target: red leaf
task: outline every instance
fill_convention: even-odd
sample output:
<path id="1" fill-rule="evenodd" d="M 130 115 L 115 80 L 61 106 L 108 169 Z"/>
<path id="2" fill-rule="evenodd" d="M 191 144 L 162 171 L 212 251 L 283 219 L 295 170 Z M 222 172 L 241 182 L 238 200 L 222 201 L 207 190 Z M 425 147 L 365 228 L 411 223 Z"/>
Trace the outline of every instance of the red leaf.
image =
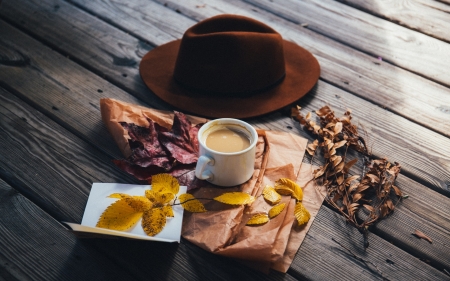
<path id="1" fill-rule="evenodd" d="M 179 180 L 180 185 L 184 185 L 188 186 L 188 190 L 202 186 L 206 183 L 197 179 L 194 174 L 195 168 L 195 164 L 198 159 L 198 140 L 197 136 L 199 128 L 204 124 L 192 125 L 185 115 L 179 112 L 175 112 L 173 124 L 171 131 L 147 118 L 149 125 L 147 128 L 124 122 L 120 123 L 128 132 L 130 138 L 129 142 L 132 153 L 126 160 L 112 160 L 118 167 L 134 176 L 140 180 L 151 180 L 151 176 L 160 173 L 167 173 L 171 174 Z"/>
<path id="2" fill-rule="evenodd" d="M 130 137 L 129 143 L 132 153 L 128 159 L 127 159 L 131 164 L 143 167 L 155 166 L 160 167 L 167 171 L 171 169 L 172 165 L 167 153 L 162 146 L 158 139 L 158 134 L 156 131 L 154 122 L 148 118 L 149 126 L 148 128 L 143 127 L 130 123 L 121 122 L 120 124 L 127 130 Z"/>
<path id="3" fill-rule="evenodd" d="M 205 186 L 207 183 L 206 181 L 198 179 L 195 175 L 195 164 L 190 164 L 192 165 L 181 165 L 174 168 L 170 173 L 170 174 L 176 178 L 181 186 L 187 186 L 187 191 Z"/>
<path id="4" fill-rule="evenodd" d="M 159 167 L 155 166 L 142 167 L 131 163 L 129 161 L 123 160 L 113 160 L 114 164 L 121 169 L 126 172 L 132 175 L 138 179 L 141 180 L 150 180 L 152 175 L 166 172 L 165 170 Z"/>
<path id="5" fill-rule="evenodd" d="M 190 122 L 185 115 L 179 112 L 175 112 L 173 125 L 171 132 L 158 132 L 159 137 L 159 141 L 164 145 L 171 154 L 171 156 L 179 162 L 183 164 L 189 164 L 196 163 L 198 159 L 198 141 L 196 135 L 198 131 L 199 127 L 192 127 Z M 162 126 L 156 126 L 157 129 Z"/>

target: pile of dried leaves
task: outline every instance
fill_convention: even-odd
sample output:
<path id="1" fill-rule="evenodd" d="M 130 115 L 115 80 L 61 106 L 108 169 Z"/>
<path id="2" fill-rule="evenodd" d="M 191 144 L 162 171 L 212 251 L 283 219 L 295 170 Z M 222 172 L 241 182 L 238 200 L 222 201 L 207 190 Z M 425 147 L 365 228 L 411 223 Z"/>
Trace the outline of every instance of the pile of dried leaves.
<path id="1" fill-rule="evenodd" d="M 320 120 L 318 124 L 311 119 L 311 112 L 304 116 L 300 113 L 300 107 L 293 108 L 291 116 L 296 120 L 307 130 L 318 138 L 308 146 L 307 151 L 312 157 L 323 156 L 324 162 L 320 168 L 314 171 L 314 178 L 326 187 L 327 192 L 326 201 L 343 215 L 347 221 L 359 229 L 364 235 L 364 245 L 368 247 L 367 236 L 368 227 L 390 214 L 402 197 L 400 189 L 394 184 L 401 167 L 398 163 L 391 164 L 387 159 L 377 159 L 369 152 L 365 139 L 358 132 L 358 128 L 351 121 L 351 113 L 348 109 L 342 118 L 337 118 L 329 106 L 325 106 L 315 112 Z M 363 164 L 359 175 L 353 174 L 350 170 L 354 164 L 358 162 L 358 158 L 362 158 Z M 350 159 L 350 149 L 356 151 L 357 157 Z"/>
<path id="2" fill-rule="evenodd" d="M 149 127 L 144 127 L 138 126 L 132 123 L 121 122 L 120 124 L 128 131 L 129 138 L 129 143 L 132 153 L 126 160 L 113 160 L 118 167 L 139 179 L 151 181 L 151 176 L 161 173 L 168 173 L 176 178 L 183 185 L 188 186 L 188 190 L 198 187 L 204 183 L 195 177 L 195 166 L 198 159 L 198 141 L 197 136 L 199 128 L 204 124 L 198 124 L 193 126 L 186 116 L 180 112 L 174 112 L 174 118 L 171 131 L 148 118 Z"/>

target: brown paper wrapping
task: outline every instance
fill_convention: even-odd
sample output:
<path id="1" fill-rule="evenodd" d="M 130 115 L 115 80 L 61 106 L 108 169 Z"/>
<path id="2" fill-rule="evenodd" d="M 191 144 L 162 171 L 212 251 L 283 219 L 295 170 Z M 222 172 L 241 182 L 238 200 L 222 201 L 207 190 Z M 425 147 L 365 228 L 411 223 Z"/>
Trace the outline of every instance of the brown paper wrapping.
<path id="1" fill-rule="evenodd" d="M 191 192 L 196 198 L 213 198 L 226 192 L 238 191 L 245 192 L 257 197 L 251 205 L 234 207 L 214 201 L 205 202 L 205 207 L 208 211 L 204 213 L 184 213 L 182 236 L 189 241 L 210 252 L 228 257 L 235 258 L 256 269 L 268 272 L 269 268 L 283 272 L 287 271 L 315 217 L 322 204 L 325 192 L 323 187 L 314 185 L 314 180 L 304 186 L 311 178 L 313 168 L 308 164 L 302 162 L 308 140 L 295 135 L 283 132 L 267 131 L 258 130 L 259 137 L 256 152 L 255 170 L 251 179 L 240 186 L 229 188 L 221 188 L 211 184 Z M 147 117 L 161 125 L 170 129 L 174 115 L 170 112 L 151 109 L 111 99 L 101 99 L 100 103 L 101 107 L 102 119 L 125 157 L 129 156 L 131 151 L 128 145 L 128 134 L 118 122 L 128 122 L 143 126 L 148 126 Z M 295 200 L 283 195 L 282 202 L 287 203 L 284 211 L 264 225 L 256 226 L 246 226 L 246 222 L 252 215 L 262 212 L 267 213 L 271 207 L 260 195 L 265 185 L 273 185 L 279 178 L 289 178 L 300 184 L 303 188 L 304 197 L 302 202 L 311 215 L 311 220 L 305 225 L 298 227 L 294 216 Z M 207 122 L 203 118 L 188 116 L 193 124 Z"/>

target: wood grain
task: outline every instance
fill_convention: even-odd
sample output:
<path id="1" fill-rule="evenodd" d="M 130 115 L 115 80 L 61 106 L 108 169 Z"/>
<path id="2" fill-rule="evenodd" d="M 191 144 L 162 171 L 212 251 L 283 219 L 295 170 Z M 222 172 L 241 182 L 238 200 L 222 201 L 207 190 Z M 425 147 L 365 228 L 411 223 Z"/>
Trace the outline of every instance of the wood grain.
<path id="1" fill-rule="evenodd" d="M 2 144 L 0 148 L 1 154 L 0 162 L 2 167 L 1 176 L 8 177 L 10 181 L 19 181 L 18 190 L 59 221 L 81 222 L 91 185 L 94 182 L 105 182 L 138 183 L 135 179 L 114 166 L 112 159 L 63 129 L 37 111 L 30 109 L 10 93 L 0 87 L 0 139 Z M 53 196 L 47 195 L 50 190 Z"/>
<path id="2" fill-rule="evenodd" d="M 403 193 L 410 196 L 398 204 L 393 214 L 386 219 L 381 221 L 372 231 L 386 240 L 391 242 L 422 260 L 427 261 L 440 270 L 448 269 L 450 262 L 450 245 L 449 241 L 450 233 L 450 218 L 448 214 L 450 199 L 434 192 L 408 178 L 401 176 L 397 182 Z M 412 235 L 416 230 L 420 230 L 432 239 L 432 243 L 417 238 L 416 236 Z"/>
<path id="3" fill-rule="evenodd" d="M 356 8 L 406 27 L 410 29 L 418 31 L 440 40 L 450 43 L 450 35 L 448 31 L 450 28 L 450 6 L 437 1 L 425 0 L 417 0 L 413 1 L 409 0 L 397 1 L 394 0 L 386 1 L 377 0 L 373 1 L 351 0 L 338 0 L 341 2 Z"/>
<path id="4" fill-rule="evenodd" d="M 409 121 L 380 107 L 376 106 L 345 91 L 339 89 L 319 80 L 317 87 L 308 95 L 297 103 L 304 108 L 304 112 L 314 111 L 328 104 L 340 115 L 348 108 L 352 109 L 356 124 L 360 122 L 363 129 L 367 131 L 374 154 L 380 157 L 387 157 L 392 161 L 396 161 L 402 164 L 404 173 L 432 187 L 436 190 L 444 190 L 447 195 L 450 190 L 450 146 L 449 139 L 432 132 L 425 133 L 423 127 Z M 184 1 L 179 3 L 175 1 L 164 1 L 168 7 L 179 10 L 190 17 L 199 20 L 222 13 L 232 13 L 233 5 L 218 1 L 214 2 L 221 5 L 213 7 L 209 3 L 203 8 L 196 8 L 200 1 Z M 285 125 L 279 126 L 278 122 L 282 122 L 282 116 L 278 116 L 271 122 L 266 118 L 262 123 L 266 124 L 270 123 L 285 131 Z M 424 166 L 434 165 L 433 169 L 425 172 Z M 419 155 L 413 155 L 420 150 Z M 434 158 L 431 162 L 429 157 Z"/>
<path id="5" fill-rule="evenodd" d="M 365 251 L 363 245 L 363 237 L 357 230 L 349 225 L 336 213 L 327 208 L 321 208 L 299 251 L 301 254 L 297 255 L 291 268 L 293 275 L 306 280 L 450 280 L 450 277 L 404 252 L 388 242 L 375 235 L 369 235 L 370 245 Z M 344 258 L 347 263 L 341 263 Z"/>
<path id="6" fill-rule="evenodd" d="M 319 60 L 322 69 L 321 78 L 364 99 L 369 100 L 395 113 L 444 135 L 450 136 L 450 100 L 449 89 L 409 72 L 343 45 L 291 22 L 284 20 L 254 6 L 234 0 L 229 3 L 218 1 L 183 1 L 181 6 L 178 2 L 164 1 L 160 4 L 141 0 L 125 4 L 112 1 L 90 1 L 76 0 L 76 4 L 108 22 L 112 22 L 124 32 L 112 27 L 97 18 L 89 16 L 63 1 L 54 1 L 44 0 L 40 2 L 24 1 L 16 2 L 12 5 L 5 4 L 0 11 L 0 15 L 13 22 L 47 43 L 53 48 L 67 55 L 87 68 L 143 100 L 148 104 L 160 108 L 168 108 L 166 104 L 154 98 L 142 82 L 138 72 L 138 63 L 143 54 L 150 48 L 145 42 L 155 45 L 164 43 L 171 38 L 180 38 L 182 33 L 198 20 L 220 13 L 238 13 L 253 17 L 269 24 L 282 33 L 285 39 L 293 41 L 312 51 Z M 151 30 L 148 25 L 160 25 L 165 22 L 155 35 L 146 31 Z M 73 23 L 77 23 L 83 16 L 87 25 L 78 25 L 72 29 Z M 90 26 L 96 26 L 96 37 L 89 36 Z M 170 17 L 172 26 L 168 26 L 164 17 Z M 54 26 L 57 30 L 50 32 L 47 26 Z M 170 34 L 166 36 L 160 35 L 162 29 Z M 166 8 L 161 4 L 166 4 L 174 10 Z M 54 10 L 54 5 L 58 5 L 58 9 Z M 67 33 L 68 28 L 72 33 Z"/>
<path id="7" fill-rule="evenodd" d="M 25 196 L 42 209 L 36 216 L 46 218 L 51 216 L 59 221 L 80 223 L 85 207 L 92 182 L 117 182 L 138 183 L 113 166 L 108 156 L 93 148 L 21 101 L 15 96 L 0 88 L 0 156 L 0 176 L 18 188 L 13 194 L 21 197 Z M 226 280 L 230 276 L 243 276 L 249 280 L 294 280 L 291 276 L 275 272 L 269 275 L 251 270 L 235 261 L 212 255 L 205 255 L 203 250 L 197 247 L 190 247 L 181 245 L 155 242 L 100 239 L 82 240 L 71 238 L 69 241 L 95 253 L 99 266 L 95 261 L 88 266 L 75 262 L 69 269 L 82 271 L 83 267 L 88 271 L 108 270 L 109 267 L 120 270 L 132 276 L 125 276 L 123 280 L 135 279 L 174 280 L 208 280 L 208 274 L 223 276 L 218 280 Z M 17 219 L 14 226 L 7 224 L 5 228 L 11 227 L 5 234 L 12 236 L 3 241 L 16 245 L 33 233 Z M 48 256 L 49 262 L 64 266 L 64 256 L 77 259 L 78 254 L 60 253 L 51 247 L 43 251 L 37 245 L 35 250 Z M 22 264 L 28 261 L 28 257 L 11 255 L 12 246 L 0 254 L 0 260 L 17 259 L 14 263 Z M 47 242 L 43 237 L 52 237 L 47 233 L 43 231 L 30 240 L 28 247 L 36 244 L 46 248 Z M 9 209 L 2 203 L 0 207 L 0 231 L 3 227 L 3 219 L 9 220 Z M 62 232 L 66 234 L 59 239 L 65 239 L 69 234 L 59 223 L 59 229 L 48 228 L 49 232 L 57 236 Z M 113 270 L 105 273 L 104 279 L 122 276 Z M 25 220 L 32 219 L 37 226 L 43 220 L 29 218 L 24 214 Z M 210 264 L 210 269 L 198 269 L 199 264 Z M 102 266 L 108 260 L 114 261 L 114 265 Z M 50 280 L 59 280 L 49 275 Z M 78 280 L 79 275 L 74 275 L 74 280 Z M 229 266 L 235 269 L 228 272 Z M 0 203 L 4 198 L 0 195 Z M 150 266 L 157 263 L 158 267 Z M 44 271 L 38 274 L 45 275 Z"/>
<path id="8" fill-rule="evenodd" d="M 32 58 L 30 67 L 25 67 L 10 69 L 6 67 L 0 68 L 0 81 L 8 81 L 8 85 L 47 114 L 51 115 L 68 129 L 80 136 L 94 136 L 88 141 L 103 149 L 114 148 L 111 138 L 103 138 L 108 134 L 101 121 L 98 109 L 91 111 L 101 97 L 107 96 L 134 103 L 143 103 L 88 72 L 79 66 L 60 56 L 54 54 L 48 49 L 25 36 L 19 36 L 17 32 L 3 23 L 2 27 L 7 38 L 15 38 L 15 44 L 5 43 L 6 45 L 27 57 Z M 331 104 L 338 109 L 344 110 L 348 108 L 354 109 L 354 115 L 360 121 L 365 120 L 364 126 L 370 135 L 372 141 L 375 155 L 382 157 L 389 155 L 390 160 L 402 163 L 405 172 L 412 174 L 421 181 L 437 189 L 448 189 L 447 184 L 450 180 L 450 162 L 447 151 L 450 147 L 449 139 L 427 130 L 407 120 L 323 82 L 319 82 L 319 87 L 312 93 L 298 103 L 307 110 L 312 111 L 321 107 L 326 104 Z M 109 154 L 115 153 L 118 159 L 117 149 L 112 149 Z M 436 157 L 437 161 L 429 161 L 428 157 Z M 47 60 L 49 56 L 55 57 L 51 61 Z M 106 89 L 100 94 L 97 89 Z M 36 88 L 36 85 L 42 85 L 42 88 Z M 42 79 L 49 84 L 42 84 Z M 28 77 L 24 81 L 21 77 Z M 64 81 L 63 85 L 58 81 Z M 107 140 L 108 146 L 104 145 Z"/>
<path id="9" fill-rule="evenodd" d="M 436 39 L 373 16 L 338 2 L 330 0 L 293 1 L 293 0 L 280 1 L 248 0 L 264 8 L 281 17 L 299 23 L 307 23 L 309 29 L 319 33 L 376 57 L 381 57 L 386 61 L 450 87 L 450 78 L 445 74 L 450 61 L 450 46 L 446 43 Z"/>
<path id="10" fill-rule="evenodd" d="M 20 280 L 115 280 L 122 278 L 129 281 L 134 276 L 124 268 L 119 267 L 115 262 L 105 257 L 93 248 L 87 247 L 50 216 L 0 179 L 0 248 L 0 279 L 9 281 Z"/>

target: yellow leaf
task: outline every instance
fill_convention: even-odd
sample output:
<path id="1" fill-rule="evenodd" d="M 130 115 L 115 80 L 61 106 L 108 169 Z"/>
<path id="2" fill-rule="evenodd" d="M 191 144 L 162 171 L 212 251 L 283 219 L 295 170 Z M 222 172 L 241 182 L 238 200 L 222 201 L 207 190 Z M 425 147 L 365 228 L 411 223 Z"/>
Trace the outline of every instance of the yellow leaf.
<path id="1" fill-rule="evenodd" d="M 298 184 L 291 180 L 287 178 L 282 178 L 276 181 L 275 189 L 279 192 L 278 189 L 283 190 L 282 192 L 286 189 L 281 186 L 286 187 L 292 191 L 292 194 L 289 194 L 293 197 L 299 201 L 302 201 L 303 197 L 303 192 L 301 188 Z M 279 193 L 283 195 L 285 194 Z"/>
<path id="2" fill-rule="evenodd" d="M 282 195 L 291 196 L 293 195 L 293 190 L 288 187 L 284 185 L 275 185 L 275 188 L 273 189 L 277 190 L 275 191 Z"/>
<path id="3" fill-rule="evenodd" d="M 187 193 L 183 194 L 182 194 L 179 196 L 179 200 L 181 204 L 184 209 L 190 212 L 206 212 L 204 205 L 191 194 Z"/>
<path id="4" fill-rule="evenodd" d="M 153 176 L 152 177 L 152 190 L 162 193 L 171 193 L 175 195 L 179 192 L 179 185 L 178 180 L 174 177 L 168 174 L 158 174 Z"/>
<path id="5" fill-rule="evenodd" d="M 246 225 L 258 225 L 266 223 L 269 221 L 269 218 L 267 214 L 263 213 L 259 213 L 252 216 L 248 221 Z"/>
<path id="6" fill-rule="evenodd" d="M 96 225 L 98 227 L 121 231 L 130 229 L 132 227 L 137 223 L 142 216 L 143 212 L 138 212 L 127 203 L 125 199 L 122 199 L 117 201 L 112 204 L 103 212 Z"/>
<path id="7" fill-rule="evenodd" d="M 152 208 L 153 204 L 150 200 L 143 196 L 132 196 L 127 194 L 121 193 L 114 193 L 110 195 L 107 197 L 112 198 L 123 199 L 135 210 L 139 212 L 142 212 Z"/>
<path id="8" fill-rule="evenodd" d="M 310 218 L 310 214 L 308 210 L 305 208 L 301 202 L 298 202 L 296 205 L 294 212 L 294 214 L 297 220 L 299 226 L 300 226 L 308 222 Z"/>
<path id="9" fill-rule="evenodd" d="M 268 214 L 270 219 L 274 218 L 275 217 L 281 213 L 285 208 L 286 204 L 284 203 L 282 203 L 275 206 L 270 209 Z"/>
<path id="10" fill-rule="evenodd" d="M 162 211 L 165 213 L 166 217 L 174 217 L 174 215 L 172 206 L 168 205 L 166 205 L 162 207 Z"/>
<path id="11" fill-rule="evenodd" d="M 111 194 L 107 197 L 109 198 L 113 198 L 122 199 L 124 194 L 125 195 L 127 194 L 119 193 L 114 193 L 112 194 Z"/>
<path id="12" fill-rule="evenodd" d="M 251 203 L 256 199 L 254 197 L 246 193 L 240 192 L 232 192 L 228 193 L 225 193 L 213 199 L 219 202 L 231 205 L 243 205 Z"/>
<path id="13" fill-rule="evenodd" d="M 145 197 L 157 207 L 161 207 L 162 205 L 166 204 L 171 201 L 174 197 L 175 196 L 174 194 L 170 192 L 164 193 L 158 192 L 152 189 L 153 190 L 146 190 L 145 193 Z"/>
<path id="14" fill-rule="evenodd" d="M 264 199 L 271 203 L 272 205 L 277 204 L 281 201 L 281 195 L 272 187 L 268 185 L 267 185 L 262 192 Z"/>
<path id="15" fill-rule="evenodd" d="M 148 236 L 153 236 L 161 232 L 164 227 L 166 223 L 166 215 L 163 211 L 162 208 L 153 208 L 144 213 L 142 219 L 142 227 Z"/>

